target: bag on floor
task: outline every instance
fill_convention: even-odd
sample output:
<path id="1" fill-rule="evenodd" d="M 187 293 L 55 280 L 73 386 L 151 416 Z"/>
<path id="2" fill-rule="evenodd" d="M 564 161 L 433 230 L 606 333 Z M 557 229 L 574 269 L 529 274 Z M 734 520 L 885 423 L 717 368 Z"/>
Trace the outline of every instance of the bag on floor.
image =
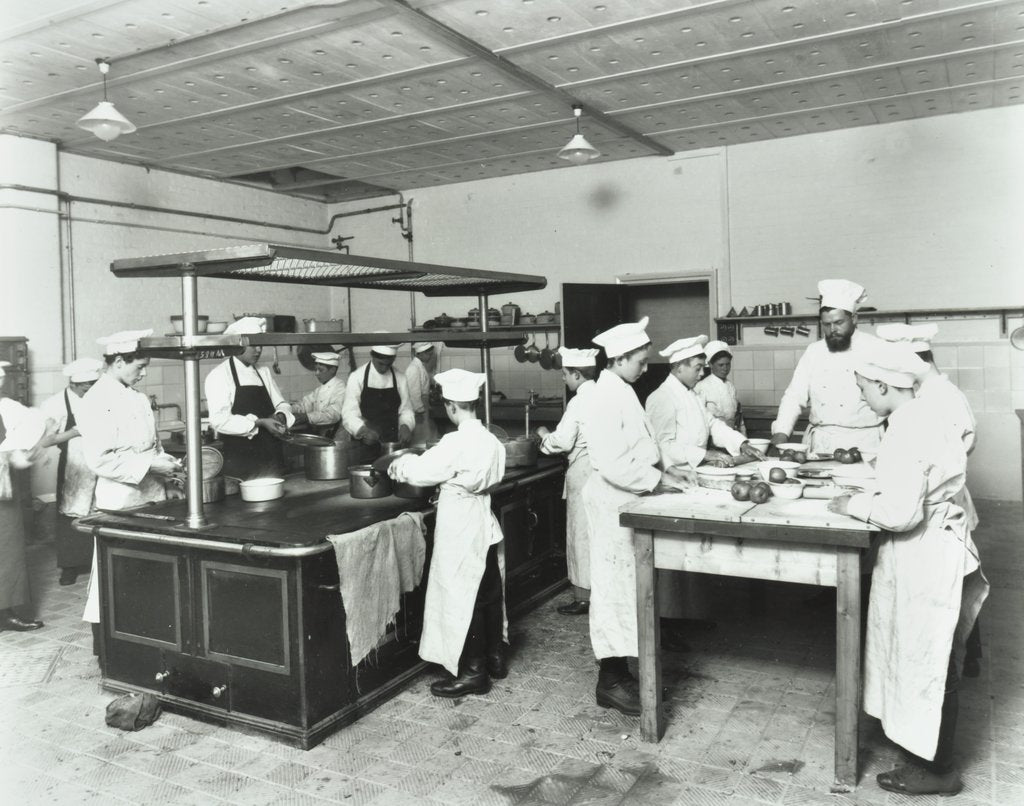
<path id="1" fill-rule="evenodd" d="M 159 700 L 154 695 L 147 693 L 130 693 L 121 696 L 109 703 L 106 709 L 105 721 L 108 726 L 115 727 L 125 731 L 137 731 L 154 723 L 161 713 L 161 706 Z"/>

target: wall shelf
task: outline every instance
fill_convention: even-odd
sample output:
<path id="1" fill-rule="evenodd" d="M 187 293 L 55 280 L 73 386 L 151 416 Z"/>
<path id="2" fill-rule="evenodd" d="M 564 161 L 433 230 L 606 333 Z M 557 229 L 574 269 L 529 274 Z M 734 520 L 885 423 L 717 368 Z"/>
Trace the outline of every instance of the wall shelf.
<path id="1" fill-rule="evenodd" d="M 1005 337 L 1008 332 L 1007 320 L 1011 317 L 1024 315 L 1024 306 L 1002 306 L 1000 307 L 933 309 L 873 310 L 858 312 L 858 319 L 872 325 L 878 321 L 901 321 L 909 324 L 911 320 L 922 319 L 964 319 L 998 317 L 1000 321 L 1000 334 Z M 715 319 L 718 339 L 731 345 L 742 344 L 742 326 L 764 326 L 784 324 L 814 324 L 818 329 L 818 338 L 820 338 L 819 314 L 795 314 L 772 316 L 749 316 L 719 317 Z"/>

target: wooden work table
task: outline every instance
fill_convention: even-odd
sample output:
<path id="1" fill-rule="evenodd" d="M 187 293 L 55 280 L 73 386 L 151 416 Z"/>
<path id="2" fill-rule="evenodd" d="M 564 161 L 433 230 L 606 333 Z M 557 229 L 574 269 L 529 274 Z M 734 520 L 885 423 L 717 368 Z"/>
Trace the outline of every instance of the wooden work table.
<path id="1" fill-rule="evenodd" d="M 847 791 L 857 784 L 857 733 L 860 697 L 861 641 L 861 557 L 877 527 L 827 511 L 827 500 L 785 500 L 774 498 L 761 505 L 733 500 L 727 492 L 699 489 L 688 492 L 645 497 L 620 509 L 620 524 L 634 530 L 637 593 L 641 711 L 641 735 L 645 741 L 658 742 L 664 733 L 660 659 L 660 637 L 656 619 L 657 583 L 656 568 L 835 587 L 837 591 L 836 621 L 837 631 L 835 766 L 835 791 Z"/>

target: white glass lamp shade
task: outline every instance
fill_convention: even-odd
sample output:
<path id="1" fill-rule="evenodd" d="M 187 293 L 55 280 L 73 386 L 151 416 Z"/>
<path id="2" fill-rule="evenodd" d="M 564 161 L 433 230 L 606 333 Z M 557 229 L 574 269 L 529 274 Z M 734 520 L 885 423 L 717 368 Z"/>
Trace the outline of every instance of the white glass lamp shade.
<path id="1" fill-rule="evenodd" d="M 129 134 L 136 131 L 136 126 L 116 110 L 112 102 L 104 100 L 100 102 L 89 112 L 77 121 L 76 126 L 92 133 L 103 141 L 111 141 L 123 134 Z"/>
<path id="2" fill-rule="evenodd" d="M 582 134 L 577 133 L 571 139 L 558 153 L 558 157 L 566 160 L 576 165 L 581 165 L 600 156 L 600 152 L 588 142 Z"/>

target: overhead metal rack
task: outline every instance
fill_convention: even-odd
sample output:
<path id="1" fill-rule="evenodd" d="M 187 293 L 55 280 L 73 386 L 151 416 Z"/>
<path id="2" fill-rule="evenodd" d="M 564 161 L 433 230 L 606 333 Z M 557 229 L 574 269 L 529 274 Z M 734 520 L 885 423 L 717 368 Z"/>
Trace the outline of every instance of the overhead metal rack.
<path id="1" fill-rule="evenodd" d="M 270 244 L 253 244 L 198 252 L 115 260 L 110 269 L 117 277 L 183 277 L 189 275 L 241 280 L 418 292 L 431 296 L 469 296 L 540 289 L 547 285 L 546 277 L 489 271 L 416 262 L 350 255 L 334 252 Z"/>
<path id="2" fill-rule="evenodd" d="M 155 357 L 180 358 L 185 364 L 185 401 L 186 453 L 189 467 L 199 467 L 201 444 L 199 428 L 199 360 L 206 358 L 219 358 L 237 354 L 249 344 L 264 346 L 284 344 L 341 343 L 351 346 L 396 343 L 429 337 L 426 333 L 267 333 L 247 335 L 206 335 L 198 333 L 198 277 L 396 291 L 420 292 L 428 296 L 477 296 L 481 311 L 487 311 L 489 294 L 544 289 L 548 281 L 542 276 L 496 272 L 407 261 L 347 255 L 341 253 L 271 244 L 254 244 L 201 251 L 117 260 L 111 263 L 111 271 L 119 278 L 177 277 L 182 281 L 182 335 L 150 338 L 140 341 L 140 352 Z M 486 422 L 490 424 L 490 347 L 520 342 L 522 333 L 490 330 L 483 315 L 479 331 L 437 334 L 445 343 L 480 347 L 485 378 L 484 409 Z M 207 525 L 202 506 L 202 473 L 187 476 L 188 528 L 199 529 Z"/>

